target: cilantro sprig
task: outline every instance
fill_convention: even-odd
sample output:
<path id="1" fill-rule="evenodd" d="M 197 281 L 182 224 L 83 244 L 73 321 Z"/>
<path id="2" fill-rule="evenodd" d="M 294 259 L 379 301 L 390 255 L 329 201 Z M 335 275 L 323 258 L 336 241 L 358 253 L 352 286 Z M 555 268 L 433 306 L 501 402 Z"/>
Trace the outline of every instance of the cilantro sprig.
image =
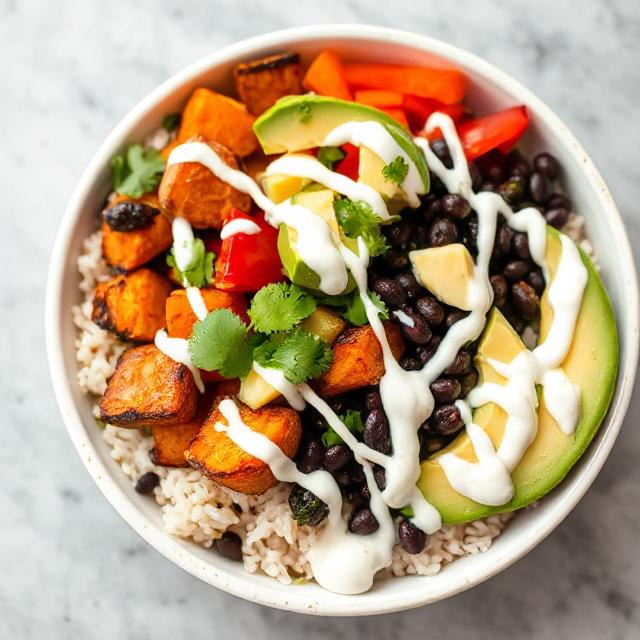
<path id="1" fill-rule="evenodd" d="M 332 170 L 335 163 L 341 160 L 345 157 L 345 153 L 338 147 L 334 146 L 326 146 L 319 149 L 317 157 L 318 161 L 322 163 L 326 167 L 331 170 Z"/>
<path id="2" fill-rule="evenodd" d="M 216 254 L 206 250 L 203 240 L 195 237 L 191 253 L 193 257 L 192 261 L 184 271 L 178 268 L 175 256 L 175 249 L 173 246 L 166 257 L 166 262 L 168 266 L 172 268 L 176 279 L 185 286 L 189 286 L 202 287 L 211 283 L 213 276 Z"/>
<path id="3" fill-rule="evenodd" d="M 334 201 L 333 206 L 336 217 L 345 235 L 350 238 L 362 237 L 372 257 L 384 254 L 389 247 L 386 239 L 380 231 L 380 220 L 366 201 L 354 201 L 344 198 Z"/>
<path id="4" fill-rule="evenodd" d="M 156 188 L 160 181 L 165 168 L 165 162 L 158 150 L 151 148 L 145 150 L 141 144 L 130 144 L 122 153 L 115 156 L 111 159 L 111 170 L 114 190 L 120 194 L 138 198 L 146 193 L 151 192 Z"/>
<path id="5" fill-rule="evenodd" d="M 317 303 L 326 306 L 332 307 L 350 323 L 355 326 L 360 326 L 368 323 L 365 307 L 357 290 L 352 293 L 335 296 L 316 296 Z M 384 320 L 389 319 L 389 312 L 381 298 L 374 292 L 368 292 L 369 297 L 379 310 L 379 316 Z"/>
<path id="6" fill-rule="evenodd" d="M 288 381 L 294 384 L 298 384 L 321 375 L 330 367 L 333 357 L 333 353 L 328 343 L 316 336 L 300 328 L 295 328 L 290 333 L 273 335 L 253 351 L 253 357 L 260 366 L 267 368 L 274 368 L 280 370 Z"/>
<path id="7" fill-rule="evenodd" d="M 344 423 L 351 433 L 356 434 L 362 434 L 364 430 L 364 425 L 360 411 L 350 409 L 343 415 L 339 416 L 340 420 Z M 321 438 L 325 446 L 329 447 L 343 443 L 343 438 L 329 426 Z"/>
<path id="8" fill-rule="evenodd" d="M 391 162 L 383 167 L 382 172 L 385 181 L 392 182 L 400 186 L 404 181 L 408 173 L 409 166 L 402 156 L 396 156 Z"/>
<path id="9" fill-rule="evenodd" d="M 286 283 L 273 283 L 262 288 L 254 296 L 248 314 L 252 321 L 251 327 L 264 334 L 269 334 L 280 331 L 288 331 L 314 311 L 317 306 L 314 298 L 295 285 Z"/>

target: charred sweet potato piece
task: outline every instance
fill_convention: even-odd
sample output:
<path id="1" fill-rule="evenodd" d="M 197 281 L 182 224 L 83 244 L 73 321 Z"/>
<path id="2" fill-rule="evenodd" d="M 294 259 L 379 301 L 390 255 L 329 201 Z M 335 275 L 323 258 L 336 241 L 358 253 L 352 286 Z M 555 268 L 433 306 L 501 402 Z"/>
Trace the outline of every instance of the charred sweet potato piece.
<path id="1" fill-rule="evenodd" d="M 109 264 L 116 269 L 124 271 L 131 271 L 145 264 L 162 252 L 169 248 L 172 242 L 171 225 L 165 216 L 161 215 L 156 194 L 148 194 L 139 199 L 132 199 L 125 196 L 118 196 L 111 201 L 103 213 L 102 236 L 102 252 L 105 259 Z M 126 231 L 114 229 L 110 213 L 121 210 L 128 203 L 140 204 L 145 205 L 150 218 L 147 224 L 141 225 Z"/>
<path id="2" fill-rule="evenodd" d="M 225 432 L 216 431 L 215 426 L 216 422 L 227 423 L 217 407 L 207 419 L 198 435 L 185 454 L 190 465 L 199 470 L 212 480 L 235 491 L 247 494 L 262 494 L 277 482 L 267 464 L 245 452 L 230 440 Z M 277 445 L 289 458 L 295 455 L 301 436 L 301 424 L 298 412 L 292 409 L 283 407 L 267 406 L 255 411 L 240 403 L 240 414 L 245 424 L 254 431 L 262 433 Z"/>
<path id="3" fill-rule="evenodd" d="M 313 385 L 319 395 L 323 397 L 330 397 L 363 387 L 378 384 L 385 370 L 381 346 L 370 325 L 348 329 L 341 334 L 333 345 L 333 360 L 330 367 Z M 386 323 L 385 330 L 394 357 L 399 358 L 405 348 L 405 343 L 400 331 L 394 324 Z"/>
<path id="4" fill-rule="evenodd" d="M 226 218 L 234 208 L 247 212 L 252 204 L 249 196 L 236 190 L 232 186 L 221 180 L 202 164 L 191 162 L 169 165 L 166 169 L 159 187 L 159 200 L 163 212 L 170 220 L 181 215 L 194 227 L 199 229 L 210 228 L 221 229 Z M 232 153 L 226 148 L 201 136 L 196 136 L 187 141 L 207 142 L 224 162 L 235 170 L 238 166 Z"/>
<path id="5" fill-rule="evenodd" d="M 185 289 L 179 289 L 172 292 L 166 300 L 166 325 L 169 336 L 187 339 L 191 334 L 193 325 L 197 319 L 188 300 Z M 208 311 L 227 308 L 237 315 L 248 324 L 250 321 L 246 313 L 247 305 L 244 295 L 240 293 L 223 291 L 213 288 L 201 288 L 200 293 Z"/>
<path id="6" fill-rule="evenodd" d="M 260 149 L 258 151 L 243 159 L 242 163 L 244 172 L 251 177 L 255 181 L 259 183 L 268 165 L 278 157 L 280 156 L 276 155 L 266 156 Z"/>
<path id="7" fill-rule="evenodd" d="M 223 379 L 212 386 L 211 391 L 214 398 L 219 398 L 232 397 L 238 394 L 240 387 L 240 380 L 236 378 L 234 379 Z"/>
<path id="8" fill-rule="evenodd" d="M 139 342 L 152 342 L 157 331 L 165 326 L 165 303 L 171 289 L 170 281 L 149 269 L 143 268 L 126 275 L 118 276 L 106 282 L 100 283 L 96 286 L 93 303 L 92 320 L 103 329 L 112 331 L 122 339 Z"/>
<path id="9" fill-rule="evenodd" d="M 289 95 L 296 95 L 302 93 L 302 75 L 299 55 L 294 53 L 281 53 L 238 65 L 234 68 L 234 75 L 237 91 L 242 101 L 253 115 L 257 116 L 261 114 L 274 104 L 280 98 Z"/>
<path id="10" fill-rule="evenodd" d="M 249 155 L 257 148 L 258 142 L 252 128 L 254 120 L 243 104 L 233 99 L 206 88 L 198 88 L 193 93 L 183 111 L 180 128 L 176 139 L 181 143 L 196 135 L 200 135 L 229 149 L 232 153 L 242 157 Z"/>
<path id="11" fill-rule="evenodd" d="M 197 408 L 198 392 L 191 373 L 185 366 L 170 359 L 152 344 L 129 349 L 120 358 L 115 371 L 100 402 L 101 419 L 107 423 L 122 427 L 137 428 L 148 426 L 165 426 L 186 424 L 193 419 Z"/>

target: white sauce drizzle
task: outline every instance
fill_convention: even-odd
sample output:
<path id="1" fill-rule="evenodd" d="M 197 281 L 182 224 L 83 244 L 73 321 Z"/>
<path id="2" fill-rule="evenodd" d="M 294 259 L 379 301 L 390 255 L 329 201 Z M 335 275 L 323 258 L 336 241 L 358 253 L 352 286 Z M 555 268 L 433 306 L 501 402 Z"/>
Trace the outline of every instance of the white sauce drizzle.
<path id="1" fill-rule="evenodd" d="M 355 280 L 371 326 L 380 343 L 386 371 L 380 382 L 381 399 L 389 421 L 394 454 L 387 456 L 373 450 L 357 440 L 327 404 L 307 384 L 293 385 L 279 371 L 266 369 L 254 362 L 253 369 L 285 396 L 292 407 L 301 410 L 308 401 L 348 445 L 363 466 L 371 496 L 371 508 L 381 528 L 370 536 L 351 535 L 341 514 L 342 501 L 337 484 L 326 471 L 302 474 L 272 441 L 244 426 L 234 401 L 226 400 L 219 407 L 230 426 L 219 425 L 239 447 L 266 462 L 279 480 L 296 482 L 314 493 L 330 507 L 328 519 L 309 555 L 316 579 L 324 588 L 341 593 L 359 593 L 370 588 L 376 571 L 389 565 L 396 534 L 388 508 L 413 507 L 413 523 L 429 534 L 442 526 L 439 512 L 426 501 L 416 486 L 420 473 L 418 429 L 433 411 L 434 401 L 428 387 L 454 359 L 461 346 L 480 337 L 494 296 L 487 275 L 499 213 L 503 214 L 512 228 L 528 233 L 531 256 L 542 267 L 548 282 L 548 270 L 545 264 L 546 228 L 544 219 L 535 208 L 513 213 L 499 195 L 487 192 L 473 193 L 466 159 L 451 119 L 442 114 L 433 114 L 425 129 L 440 127 L 449 147 L 454 167 L 448 171 L 421 137 L 415 140 L 425 153 L 429 167 L 443 182 L 450 193 L 461 193 L 478 213 L 478 255 L 469 287 L 470 314 L 450 328 L 433 357 L 421 371 L 404 371 L 392 355 L 378 310 L 367 294 L 368 249 L 360 237 L 358 241 L 359 256 L 341 244 L 326 222 L 312 212 L 289 201 L 278 204 L 271 202 L 248 175 L 228 167 L 210 147 L 203 143 L 183 143 L 172 152 L 167 163 L 200 162 L 226 183 L 251 196 L 272 226 L 288 225 L 298 232 L 297 248 L 302 260 L 320 276 L 320 289 L 332 296 L 345 289 L 349 270 Z M 506 386 L 485 384 L 473 390 L 466 400 L 458 403 L 479 462 L 471 463 L 450 454 L 440 457 L 449 482 L 462 494 L 492 506 L 506 503 L 514 493 L 510 475 L 537 432 L 536 381 L 544 385 L 548 408 L 566 434 L 576 427 L 580 394 L 558 367 L 568 352 L 582 296 L 581 282 L 586 283 L 586 272 L 572 243 L 563 237 L 563 254 L 548 298 L 555 316 L 546 341 L 532 352 L 526 351 L 509 363 L 491 363 L 507 381 Z M 352 199 L 366 201 L 383 221 L 389 217 L 384 200 L 375 190 L 332 172 L 310 155 L 291 154 L 275 160 L 265 172 L 312 179 Z M 365 144 L 388 162 L 403 152 L 390 144 L 388 131 L 365 123 L 346 123 L 329 134 L 324 144 L 340 144 L 341 140 Z M 471 407 L 494 401 L 510 414 L 503 439 L 497 452 L 487 434 L 471 420 Z M 410 198 L 419 193 L 415 178 L 416 166 L 407 158 L 410 170 L 403 186 Z M 381 493 L 372 477 L 371 462 L 386 468 L 386 487 Z"/>
<path id="2" fill-rule="evenodd" d="M 402 324 L 408 327 L 413 328 L 415 324 L 414 320 L 407 314 L 401 310 L 396 310 L 392 313 L 398 320 Z"/>
<path id="3" fill-rule="evenodd" d="M 165 330 L 157 330 L 154 342 L 156 347 L 169 358 L 187 367 L 192 374 L 196 385 L 200 393 L 204 393 L 205 389 L 200 373 L 199 369 L 193 365 L 191 356 L 188 350 L 188 341 L 184 339 L 180 338 L 169 337 Z"/>
<path id="4" fill-rule="evenodd" d="M 186 295 L 193 312 L 200 321 L 204 320 L 208 314 L 207 308 L 199 288 L 194 286 L 190 286 L 186 288 Z"/>
<path id="5" fill-rule="evenodd" d="M 254 221 L 242 218 L 236 218 L 226 223 L 220 231 L 220 238 L 223 240 L 238 234 L 254 235 L 260 233 L 261 229 Z"/>
<path id="6" fill-rule="evenodd" d="M 173 220 L 172 224 L 173 246 L 176 265 L 180 271 L 186 271 L 191 265 L 194 258 L 193 254 L 194 240 L 194 235 L 191 227 L 187 220 L 179 216 Z"/>

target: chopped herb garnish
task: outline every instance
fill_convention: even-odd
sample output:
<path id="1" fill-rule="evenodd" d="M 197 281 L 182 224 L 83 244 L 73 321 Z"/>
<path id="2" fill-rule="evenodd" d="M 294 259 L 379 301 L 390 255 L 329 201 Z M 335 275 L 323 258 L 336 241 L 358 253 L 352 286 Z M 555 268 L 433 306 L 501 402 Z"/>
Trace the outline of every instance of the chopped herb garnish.
<path id="1" fill-rule="evenodd" d="M 173 246 L 166 257 L 166 262 L 168 266 L 172 268 L 176 279 L 185 286 L 191 286 L 202 287 L 211 283 L 214 270 L 215 253 L 206 250 L 203 240 L 199 238 L 195 238 L 193 243 L 192 254 L 193 258 L 188 268 L 182 271 L 178 268 L 175 258 L 175 252 Z"/>
<path id="2" fill-rule="evenodd" d="M 341 160 L 345 157 L 345 153 L 338 147 L 334 146 L 328 146 L 326 147 L 321 147 L 318 152 L 317 159 L 325 166 L 329 169 L 332 170 L 335 163 Z"/>
<path id="3" fill-rule="evenodd" d="M 346 198 L 342 198 L 333 202 L 334 211 L 337 219 L 345 235 L 350 238 L 362 237 L 372 257 L 385 253 L 389 247 L 386 238 L 380 233 L 380 220 L 367 202 L 361 200 L 357 201 L 352 201 Z"/>
<path id="4" fill-rule="evenodd" d="M 316 303 L 313 297 L 306 293 L 294 284 L 282 283 L 274 283 L 264 287 L 255 294 L 248 313 L 252 321 L 252 327 L 258 331 L 267 334 L 279 331 L 286 331 L 292 328 L 302 320 L 310 315 L 316 309 Z"/>
<path id="5" fill-rule="evenodd" d="M 311 119 L 312 115 L 311 110 L 311 105 L 306 101 L 302 101 L 297 105 L 298 118 L 301 123 L 304 124 L 308 123 Z"/>
<path id="6" fill-rule="evenodd" d="M 115 156 L 111 160 L 111 168 L 114 190 L 120 194 L 138 198 L 146 193 L 151 192 L 156 188 L 160 181 L 165 168 L 165 162 L 158 150 L 151 148 L 145 150 L 141 144 L 132 144 L 127 147 L 124 152 Z"/>
<path id="7" fill-rule="evenodd" d="M 335 308 L 347 321 L 356 326 L 360 326 L 368 323 L 365 308 L 357 290 L 352 293 L 335 296 L 315 296 L 318 304 Z M 389 317 L 389 313 L 384 303 L 376 292 L 367 292 L 373 303 L 379 308 L 379 316 L 386 321 Z"/>
<path id="8" fill-rule="evenodd" d="M 402 156 L 396 156 L 392 162 L 384 166 L 382 170 L 382 174 L 385 180 L 396 184 L 397 185 L 401 185 L 406 178 L 409 168 L 407 163 Z"/>
<path id="9" fill-rule="evenodd" d="M 163 120 L 162 126 L 166 131 L 171 132 L 175 131 L 178 127 L 180 123 L 181 119 L 180 113 L 172 113 L 166 115 Z"/>
<path id="10" fill-rule="evenodd" d="M 341 420 L 352 434 L 362 434 L 364 430 L 364 425 L 360 411 L 349 409 L 346 414 L 339 416 Z M 326 447 L 328 447 L 343 443 L 343 439 L 329 426 L 322 437 L 322 441 Z"/>

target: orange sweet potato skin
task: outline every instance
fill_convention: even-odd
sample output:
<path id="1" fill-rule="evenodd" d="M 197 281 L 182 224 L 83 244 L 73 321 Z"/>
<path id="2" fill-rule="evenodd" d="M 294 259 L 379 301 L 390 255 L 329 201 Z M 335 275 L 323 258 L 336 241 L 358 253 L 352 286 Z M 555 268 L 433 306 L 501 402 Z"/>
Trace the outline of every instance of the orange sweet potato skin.
<path id="1" fill-rule="evenodd" d="M 237 91 L 242 101 L 253 115 L 257 116 L 261 114 L 274 104 L 279 99 L 288 95 L 297 95 L 302 93 L 302 75 L 299 54 L 281 53 L 238 65 L 234 70 L 234 75 Z"/>
<path id="2" fill-rule="evenodd" d="M 197 437 L 191 444 L 185 455 L 189 464 L 200 471 L 212 480 L 235 491 L 247 494 L 258 495 L 263 493 L 277 482 L 267 464 L 245 452 L 232 442 L 225 433 L 216 431 L 215 426 L 217 422 L 227 423 L 217 407 L 210 414 Z M 286 407 L 266 406 L 256 411 L 239 404 L 240 414 L 245 424 L 253 430 L 263 434 L 276 444 L 290 459 L 294 456 L 300 441 L 301 433 L 300 417 L 297 411 Z"/>
<path id="3" fill-rule="evenodd" d="M 381 347 L 370 325 L 348 329 L 339 336 L 333 346 L 333 360 L 331 366 L 313 385 L 318 394 L 323 397 L 330 397 L 363 387 L 378 384 L 385 370 Z M 385 329 L 391 350 L 397 360 L 405 349 L 405 342 L 399 329 L 394 324 L 386 323 Z"/>
<path id="4" fill-rule="evenodd" d="M 197 319 L 188 300 L 185 289 L 179 289 L 172 292 L 166 300 L 166 323 L 168 336 L 188 339 L 192 332 L 193 325 Z M 203 300 L 208 311 L 227 308 L 237 315 L 246 323 L 250 322 L 246 312 L 248 307 L 243 293 L 224 291 L 209 287 L 200 289 Z"/>
<path id="5" fill-rule="evenodd" d="M 100 283 L 96 286 L 93 304 L 92 319 L 100 328 L 115 332 L 122 340 L 140 342 L 152 342 L 157 330 L 163 328 L 165 323 L 165 303 L 171 289 L 171 282 L 149 269 L 141 268 L 127 275 L 120 275 L 106 282 Z"/>
<path id="6" fill-rule="evenodd" d="M 232 153 L 242 157 L 249 155 L 258 147 L 258 142 L 252 128 L 254 120 L 243 104 L 233 99 L 206 88 L 198 88 L 193 93 L 183 111 L 177 140 L 181 143 L 196 135 L 200 135 L 229 149 Z"/>
<path id="7" fill-rule="evenodd" d="M 105 259 L 110 266 L 121 271 L 131 271 L 145 264 L 162 252 L 169 248 L 172 242 L 171 226 L 167 218 L 160 213 L 158 200 L 156 194 L 148 194 L 138 199 L 134 199 L 120 195 L 111 200 L 106 210 L 119 202 L 128 201 L 142 202 L 158 210 L 158 214 L 154 217 L 150 226 L 126 232 L 114 231 L 105 221 L 102 225 L 102 252 Z"/>
<path id="8" fill-rule="evenodd" d="M 166 169 L 159 187 L 159 198 L 162 211 L 171 220 L 178 216 L 184 217 L 193 227 L 200 229 L 210 228 L 221 229 L 225 220 L 234 208 L 247 212 L 252 204 L 249 196 L 235 189 L 218 178 L 201 163 L 190 163 L 170 164 Z M 201 136 L 188 138 L 188 142 L 207 142 L 224 162 L 234 169 L 239 168 L 233 155 L 226 147 Z"/>
<path id="9" fill-rule="evenodd" d="M 135 428 L 150 426 L 167 426 L 185 424 L 193 419 L 197 409 L 198 393 L 191 373 L 185 366 L 170 359 L 152 344 L 130 348 L 120 358 L 115 371 L 100 402 L 101 419 L 107 423 L 122 427 Z"/>

